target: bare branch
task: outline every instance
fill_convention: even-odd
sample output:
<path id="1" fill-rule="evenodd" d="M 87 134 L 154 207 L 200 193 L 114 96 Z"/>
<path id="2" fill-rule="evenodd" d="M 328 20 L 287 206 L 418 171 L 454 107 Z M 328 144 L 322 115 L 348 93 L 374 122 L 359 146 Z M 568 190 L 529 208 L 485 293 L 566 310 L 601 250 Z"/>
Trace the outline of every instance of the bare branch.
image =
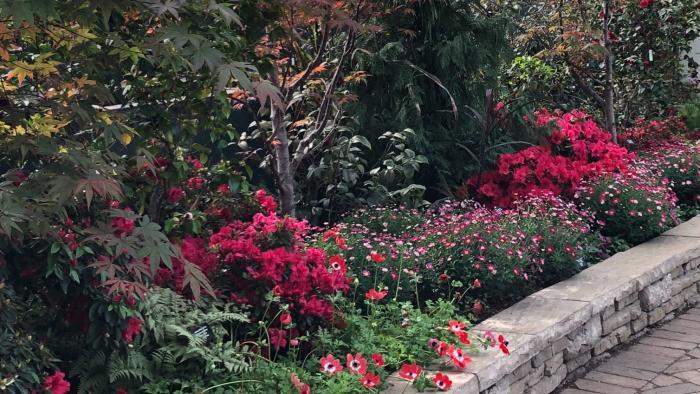
<path id="1" fill-rule="evenodd" d="M 582 77 L 576 70 L 573 65 L 569 64 L 569 69 L 572 76 L 579 87 L 587 94 L 594 99 L 596 103 L 601 109 L 605 109 L 605 102 L 604 98 L 593 89 Z"/>

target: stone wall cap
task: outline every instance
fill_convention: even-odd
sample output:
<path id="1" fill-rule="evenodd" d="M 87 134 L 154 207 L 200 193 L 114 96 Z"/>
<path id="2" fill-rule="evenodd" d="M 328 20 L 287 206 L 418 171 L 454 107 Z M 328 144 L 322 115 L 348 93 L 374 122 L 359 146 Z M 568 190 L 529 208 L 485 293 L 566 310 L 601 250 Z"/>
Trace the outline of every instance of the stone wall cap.
<path id="1" fill-rule="evenodd" d="M 541 290 L 499 313 L 476 325 L 473 330 L 478 335 L 488 330 L 497 335 L 502 334 L 508 339 L 511 354 L 507 356 L 492 348 L 473 357 L 473 362 L 463 371 L 449 371 L 453 384 L 452 393 L 482 393 L 502 381 L 517 368 L 547 347 L 583 326 L 594 316 L 611 306 L 615 308 L 615 302 L 636 293 L 663 278 L 676 268 L 700 256 L 700 215 L 656 238 L 613 256 L 568 279 Z M 393 386 L 389 393 L 414 393 L 406 382 Z"/>
<path id="2" fill-rule="evenodd" d="M 662 235 L 667 236 L 673 236 L 696 237 L 700 237 L 700 216 L 697 216 L 685 222 L 662 234 Z"/>

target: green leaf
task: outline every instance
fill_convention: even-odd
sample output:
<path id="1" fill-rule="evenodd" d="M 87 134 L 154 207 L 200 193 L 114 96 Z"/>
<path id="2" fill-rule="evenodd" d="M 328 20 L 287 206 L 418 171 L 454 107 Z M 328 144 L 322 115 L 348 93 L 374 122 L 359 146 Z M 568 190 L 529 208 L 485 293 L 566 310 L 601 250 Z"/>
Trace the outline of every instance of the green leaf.
<path id="1" fill-rule="evenodd" d="M 276 105 L 278 106 L 282 104 L 282 97 L 281 93 L 277 87 L 273 85 L 270 81 L 266 80 L 262 80 L 256 84 L 254 90 L 257 97 L 260 103 L 260 109 L 263 110 L 268 102 L 272 105 Z"/>
<path id="2" fill-rule="evenodd" d="M 369 149 L 373 148 L 372 147 L 371 144 L 368 139 L 361 135 L 354 135 L 350 140 L 350 144 L 356 144 L 358 143 L 364 146 Z"/>
<path id="3" fill-rule="evenodd" d="M 74 281 L 78 283 L 80 283 L 80 279 L 77 271 L 75 270 L 70 270 L 69 273 L 70 278 Z"/>
<path id="4" fill-rule="evenodd" d="M 192 57 L 191 62 L 193 71 L 198 71 L 206 64 L 208 69 L 213 72 L 221 62 L 224 56 L 218 49 L 211 47 L 209 43 L 204 43 L 192 53 Z"/>
<path id="5" fill-rule="evenodd" d="M 3 0 L 0 4 L 0 17 L 4 18 L 11 16 L 13 20 L 13 25 L 18 28 L 22 22 L 26 22 L 30 24 L 34 24 L 34 17 L 37 16 L 44 19 L 48 18 L 50 16 L 55 16 L 54 1 L 36 0 Z"/>
<path id="6" fill-rule="evenodd" d="M 235 11 L 229 7 L 223 4 L 218 3 L 214 0 L 210 0 L 208 10 L 218 12 L 225 23 L 229 27 L 232 22 L 235 23 L 240 27 L 243 28 L 242 22 L 240 18 Z"/>
<path id="7" fill-rule="evenodd" d="M 146 0 L 145 3 L 159 16 L 165 16 L 165 14 L 169 14 L 176 19 L 179 19 L 179 8 L 183 5 L 187 3 L 182 1 L 174 0 L 166 0 L 162 2 L 158 0 Z"/>
<path id="8" fill-rule="evenodd" d="M 255 68 L 245 63 L 239 62 L 232 62 L 219 66 L 218 71 L 218 76 L 216 88 L 220 91 L 226 88 L 231 77 L 235 78 L 242 89 L 252 92 L 254 89 L 253 85 L 248 76 L 246 71 L 251 72 L 249 71 L 256 72 Z"/>

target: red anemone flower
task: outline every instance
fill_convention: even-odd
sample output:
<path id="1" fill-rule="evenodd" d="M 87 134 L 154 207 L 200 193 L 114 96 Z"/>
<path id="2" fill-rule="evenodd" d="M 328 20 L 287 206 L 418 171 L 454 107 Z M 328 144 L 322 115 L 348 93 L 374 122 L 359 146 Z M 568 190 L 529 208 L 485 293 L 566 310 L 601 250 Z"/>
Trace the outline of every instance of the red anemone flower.
<path id="1" fill-rule="evenodd" d="M 454 365 L 459 368 L 464 369 L 472 361 L 471 358 L 464 354 L 464 352 L 461 348 L 453 347 L 448 351 L 448 354 L 451 358 Z"/>
<path id="2" fill-rule="evenodd" d="M 452 382 L 447 375 L 438 372 L 433 378 L 433 382 L 437 387 L 438 389 L 442 391 L 446 391 L 450 389 L 452 385 Z"/>
<path id="3" fill-rule="evenodd" d="M 332 256 L 329 260 L 331 268 L 335 271 L 339 271 L 343 273 L 347 273 L 347 267 L 346 262 L 344 258 L 340 256 Z"/>
<path id="4" fill-rule="evenodd" d="M 330 375 L 341 372 L 343 368 L 339 360 L 335 358 L 330 352 L 326 357 L 322 357 L 320 360 L 321 368 L 320 366 L 320 371 L 326 373 Z"/>
<path id="5" fill-rule="evenodd" d="M 380 382 L 380 376 L 378 375 L 373 375 L 370 373 L 368 373 L 361 377 L 360 381 L 363 386 L 370 389 L 376 387 Z"/>
<path id="6" fill-rule="evenodd" d="M 452 320 L 448 322 L 449 330 L 454 333 L 456 334 L 457 333 L 462 332 L 466 325 L 456 320 Z"/>
<path id="7" fill-rule="evenodd" d="M 350 373 L 353 374 L 357 373 L 358 374 L 365 374 L 367 371 L 367 360 L 363 357 L 361 353 L 358 353 L 353 356 L 352 354 L 347 354 L 346 359 L 347 360 L 346 364 Z"/>
<path id="8" fill-rule="evenodd" d="M 370 290 L 366 292 L 365 296 L 367 300 L 373 301 L 377 301 L 382 299 L 385 298 L 388 292 L 387 290 L 378 291 L 374 289 L 370 289 Z"/>
<path id="9" fill-rule="evenodd" d="M 381 263 L 385 261 L 386 257 L 383 255 L 375 251 L 371 251 L 369 256 L 371 260 L 375 262 L 376 263 Z"/>
<path id="10" fill-rule="evenodd" d="M 385 363 L 383 356 L 378 353 L 374 353 L 373 355 L 372 353 L 372 359 L 376 366 L 378 367 L 382 367 L 386 364 Z"/>
<path id="11" fill-rule="evenodd" d="M 411 381 L 416 379 L 422 372 L 422 368 L 416 364 L 403 364 L 400 369 L 399 372 L 400 377 Z"/>

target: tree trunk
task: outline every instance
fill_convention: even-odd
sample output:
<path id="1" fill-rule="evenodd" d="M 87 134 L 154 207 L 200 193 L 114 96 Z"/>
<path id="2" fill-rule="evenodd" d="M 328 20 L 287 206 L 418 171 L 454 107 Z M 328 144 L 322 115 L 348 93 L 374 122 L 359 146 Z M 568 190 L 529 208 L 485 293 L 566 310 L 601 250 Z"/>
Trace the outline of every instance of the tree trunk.
<path id="1" fill-rule="evenodd" d="M 295 201 L 294 178 L 291 170 L 289 148 L 289 141 L 286 128 L 284 124 L 284 110 L 273 103 L 271 106 L 271 114 L 273 138 L 272 143 L 275 154 L 274 159 L 274 165 L 278 183 L 279 197 L 282 213 L 291 216 L 295 216 Z"/>
<path id="2" fill-rule="evenodd" d="M 603 40 L 606 52 L 605 55 L 605 105 L 604 109 L 606 128 L 611 134 L 613 142 L 617 144 L 617 135 L 614 102 L 614 77 L 613 62 L 614 60 L 610 43 L 609 36 L 610 10 L 610 0 L 604 0 Z"/>

